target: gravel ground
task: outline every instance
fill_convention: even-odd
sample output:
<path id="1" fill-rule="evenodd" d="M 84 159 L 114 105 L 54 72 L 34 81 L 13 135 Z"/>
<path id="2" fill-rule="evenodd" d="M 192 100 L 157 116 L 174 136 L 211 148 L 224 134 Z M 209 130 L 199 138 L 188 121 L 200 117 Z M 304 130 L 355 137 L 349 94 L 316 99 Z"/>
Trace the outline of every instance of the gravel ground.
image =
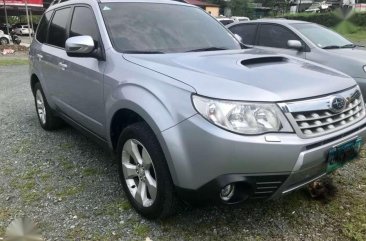
<path id="1" fill-rule="evenodd" d="M 132 210 L 120 186 L 117 174 L 117 167 L 108 153 L 70 127 L 54 132 L 45 132 L 39 126 L 28 81 L 27 66 L 20 65 L 0 68 L 0 238 L 4 235 L 5 229 L 13 218 L 25 215 L 36 221 L 42 231 L 43 236 L 48 240 L 224 240 L 366 240 L 366 175 L 365 150 L 357 161 L 331 175 L 339 190 L 337 195 L 327 204 L 310 199 L 304 191 L 297 191 L 277 201 L 259 202 L 251 202 L 235 207 L 212 207 L 194 208 L 183 206 L 176 216 L 164 221 L 146 221 Z"/>

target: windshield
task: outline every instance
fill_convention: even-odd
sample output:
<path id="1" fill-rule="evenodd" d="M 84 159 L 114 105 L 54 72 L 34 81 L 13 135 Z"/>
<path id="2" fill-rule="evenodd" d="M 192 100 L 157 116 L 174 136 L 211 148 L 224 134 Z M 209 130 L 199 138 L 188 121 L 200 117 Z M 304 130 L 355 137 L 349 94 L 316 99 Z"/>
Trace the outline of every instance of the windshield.
<path id="1" fill-rule="evenodd" d="M 340 35 L 324 27 L 315 24 L 307 23 L 299 23 L 295 24 L 290 24 L 294 27 L 311 41 L 319 47 L 322 48 L 338 48 L 346 46 L 352 46 L 352 43 Z"/>
<path id="2" fill-rule="evenodd" d="M 172 53 L 194 51 L 202 51 L 232 49 L 241 49 L 240 45 L 230 33 L 219 23 L 213 18 L 200 9 L 195 7 L 170 4 L 144 3 L 106 3 L 100 4 L 101 11 L 114 47 L 117 51 L 125 53 Z"/>

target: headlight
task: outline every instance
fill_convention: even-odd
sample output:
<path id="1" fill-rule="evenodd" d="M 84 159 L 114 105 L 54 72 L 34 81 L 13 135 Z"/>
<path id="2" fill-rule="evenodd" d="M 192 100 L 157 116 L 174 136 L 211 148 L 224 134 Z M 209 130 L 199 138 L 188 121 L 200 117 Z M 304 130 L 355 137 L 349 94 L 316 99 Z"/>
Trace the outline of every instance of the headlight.
<path id="1" fill-rule="evenodd" d="M 364 67 L 363 65 L 363 69 L 366 73 L 366 64 Z"/>
<path id="2" fill-rule="evenodd" d="M 231 101 L 211 99 L 195 95 L 193 95 L 193 102 L 196 109 L 204 118 L 218 126 L 233 132 L 250 135 L 257 134 L 262 134 L 268 132 L 278 132 L 282 131 L 289 132 L 293 130 L 289 125 L 286 119 L 279 108 L 276 104 L 269 104 Z"/>

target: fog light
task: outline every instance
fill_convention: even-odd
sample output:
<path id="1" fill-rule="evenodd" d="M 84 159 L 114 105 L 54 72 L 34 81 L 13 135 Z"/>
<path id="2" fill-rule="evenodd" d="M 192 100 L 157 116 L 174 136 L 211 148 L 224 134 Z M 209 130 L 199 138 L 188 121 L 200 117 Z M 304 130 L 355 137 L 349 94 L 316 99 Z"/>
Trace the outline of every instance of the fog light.
<path id="1" fill-rule="evenodd" d="M 235 186 L 232 184 L 230 184 L 221 189 L 220 196 L 220 198 L 224 201 L 229 201 L 232 197 L 234 194 L 235 190 Z"/>

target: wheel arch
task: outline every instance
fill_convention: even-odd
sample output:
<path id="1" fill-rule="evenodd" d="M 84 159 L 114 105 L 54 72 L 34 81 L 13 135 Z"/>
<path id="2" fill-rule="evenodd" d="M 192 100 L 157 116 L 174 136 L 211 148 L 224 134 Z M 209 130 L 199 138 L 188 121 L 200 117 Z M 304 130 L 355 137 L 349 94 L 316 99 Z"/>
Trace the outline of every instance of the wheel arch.
<path id="1" fill-rule="evenodd" d="M 158 125 L 148 113 L 140 106 L 133 102 L 127 101 L 127 103 L 120 108 L 115 111 L 110 119 L 110 124 L 108 129 L 109 143 L 114 153 L 117 149 L 118 139 L 123 130 L 128 126 L 135 123 L 140 122 L 144 122 L 148 125 L 155 135 L 157 139 L 165 157 L 173 183 L 176 183 L 176 175 L 175 170 L 169 150 Z"/>
<path id="2" fill-rule="evenodd" d="M 35 84 L 39 82 L 40 84 L 40 81 L 37 75 L 33 73 L 31 76 L 30 80 L 30 84 L 33 95 L 34 93 L 34 88 Z"/>

